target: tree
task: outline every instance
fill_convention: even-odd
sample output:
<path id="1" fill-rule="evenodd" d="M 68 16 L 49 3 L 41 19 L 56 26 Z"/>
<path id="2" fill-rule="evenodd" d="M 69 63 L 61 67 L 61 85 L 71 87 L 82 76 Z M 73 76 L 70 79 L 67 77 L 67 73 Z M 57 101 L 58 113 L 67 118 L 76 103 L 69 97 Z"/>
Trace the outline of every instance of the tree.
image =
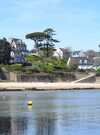
<path id="1" fill-rule="evenodd" d="M 38 51 L 39 53 L 39 48 L 41 48 L 41 47 L 43 43 L 42 43 L 45 39 L 45 37 L 46 39 L 48 35 L 46 33 L 42 32 L 33 32 L 35 33 L 31 33 L 26 35 L 26 39 L 30 39 L 34 41 L 35 43 L 35 47 Z"/>
<path id="2" fill-rule="evenodd" d="M 100 44 L 98 46 L 100 49 Z"/>
<path id="3" fill-rule="evenodd" d="M 35 48 L 37 49 L 38 53 L 39 54 L 40 54 L 45 57 L 49 57 L 52 56 L 54 49 L 55 43 L 60 42 L 52 37 L 55 35 L 55 34 L 53 29 L 49 28 L 47 29 L 42 32 L 37 32 L 31 33 L 26 35 L 26 39 L 29 39 L 34 40 L 35 44 Z"/>
<path id="4" fill-rule="evenodd" d="M 56 43 L 60 42 L 52 37 L 55 35 L 56 35 L 54 30 L 52 28 L 48 28 L 44 30 L 44 33 L 48 35 L 46 39 L 46 43 L 44 43 L 44 48 L 43 48 L 46 53 L 46 57 L 48 57 L 52 56 L 55 49 L 55 43 Z"/>
<path id="5" fill-rule="evenodd" d="M 86 52 L 86 56 L 91 59 L 92 58 L 96 56 L 96 52 L 93 50 L 87 50 Z"/>
<path id="6" fill-rule="evenodd" d="M 0 63 L 7 64 L 9 64 L 10 59 L 10 55 L 11 49 L 10 45 L 5 38 L 1 39 L 0 40 Z"/>
<path id="7" fill-rule="evenodd" d="M 68 48 L 61 48 L 61 49 L 63 53 L 63 58 L 67 60 L 70 59 L 68 58 L 72 56 L 71 55 L 72 51 L 71 48 L 67 47 Z"/>

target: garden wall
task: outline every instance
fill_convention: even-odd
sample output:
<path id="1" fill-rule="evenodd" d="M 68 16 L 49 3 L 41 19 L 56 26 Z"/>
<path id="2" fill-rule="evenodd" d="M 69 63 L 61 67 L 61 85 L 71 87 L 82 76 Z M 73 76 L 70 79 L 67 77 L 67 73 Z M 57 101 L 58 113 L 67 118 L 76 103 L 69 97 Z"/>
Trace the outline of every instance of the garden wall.
<path id="1" fill-rule="evenodd" d="M 17 74 L 17 81 L 20 82 L 52 82 L 67 81 L 67 82 L 74 81 L 76 79 L 75 75 L 72 73 L 65 73 L 61 72 L 63 73 L 51 73 L 53 74 L 45 73 L 34 73 L 29 75 L 27 74 Z"/>

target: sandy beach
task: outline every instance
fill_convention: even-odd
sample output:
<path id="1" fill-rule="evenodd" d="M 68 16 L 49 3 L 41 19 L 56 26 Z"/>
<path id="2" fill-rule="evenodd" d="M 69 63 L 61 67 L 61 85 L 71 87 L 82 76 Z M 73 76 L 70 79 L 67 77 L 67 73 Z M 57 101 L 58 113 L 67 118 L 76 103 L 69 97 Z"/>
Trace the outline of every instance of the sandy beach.
<path id="1" fill-rule="evenodd" d="M 62 82 L 52 83 L 36 82 L 21 82 L 23 83 L 19 82 L 3 82 L 1 83 L 0 84 L 0 89 L 1 91 L 5 90 L 9 91 L 7 90 L 13 91 L 20 90 L 18 91 L 25 90 L 67 90 L 74 89 L 72 90 L 83 89 L 100 89 L 100 84 L 96 83 L 73 83 L 69 82 L 71 83 Z"/>

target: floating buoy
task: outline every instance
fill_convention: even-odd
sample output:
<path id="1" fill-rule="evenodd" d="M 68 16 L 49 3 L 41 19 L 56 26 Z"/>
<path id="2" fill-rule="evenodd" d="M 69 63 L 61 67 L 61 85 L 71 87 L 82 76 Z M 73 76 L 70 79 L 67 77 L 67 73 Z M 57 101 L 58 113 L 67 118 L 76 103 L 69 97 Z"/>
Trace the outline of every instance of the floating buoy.
<path id="1" fill-rule="evenodd" d="M 31 110 L 32 110 L 32 105 L 28 105 L 28 109 Z"/>
<path id="2" fill-rule="evenodd" d="M 30 106 L 32 106 L 32 100 L 29 100 L 27 104 Z"/>

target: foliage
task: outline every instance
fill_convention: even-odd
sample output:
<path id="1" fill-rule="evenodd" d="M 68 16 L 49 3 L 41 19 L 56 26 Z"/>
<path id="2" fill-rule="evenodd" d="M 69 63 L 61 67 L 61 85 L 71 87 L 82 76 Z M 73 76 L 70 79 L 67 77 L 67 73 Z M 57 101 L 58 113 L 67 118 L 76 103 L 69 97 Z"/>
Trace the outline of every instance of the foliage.
<path id="1" fill-rule="evenodd" d="M 34 63 L 36 60 L 36 62 L 42 60 L 42 58 L 38 56 L 34 55 L 27 55 L 25 58 L 26 61 Z"/>
<path id="2" fill-rule="evenodd" d="M 22 71 L 22 64 L 14 64 L 10 65 L 5 65 L 4 67 L 9 71 Z"/>
<path id="3" fill-rule="evenodd" d="M 53 64 L 52 63 L 48 63 L 47 61 L 45 62 L 39 64 L 41 65 L 39 65 L 42 72 L 52 73 L 54 69 Z"/>
<path id="4" fill-rule="evenodd" d="M 30 33 L 26 35 L 26 39 L 30 39 L 34 41 L 35 43 L 35 47 L 38 51 L 39 54 L 39 50 L 43 45 L 43 43 L 42 43 L 48 36 L 46 33 L 42 32 L 32 32 L 34 33 Z"/>
<path id="5" fill-rule="evenodd" d="M 33 74 L 35 72 L 36 73 L 40 72 L 40 68 L 37 66 L 32 66 L 31 68 L 27 67 L 29 68 L 24 68 L 23 71 L 24 73 L 29 74 Z"/>
<path id="6" fill-rule="evenodd" d="M 60 42 L 52 37 L 56 34 L 54 34 L 54 30 L 50 28 L 47 29 L 42 32 L 37 32 L 31 33 L 26 35 L 26 39 L 30 39 L 34 41 L 35 43 L 35 47 L 40 55 L 41 57 L 41 55 L 45 57 L 49 57 L 53 55 L 53 51 L 55 50 L 55 43 L 56 43 Z"/>
<path id="7" fill-rule="evenodd" d="M 45 39 L 46 41 L 44 44 L 43 50 L 44 48 L 44 53 L 45 55 L 43 56 L 48 57 L 52 56 L 55 49 L 54 46 L 55 48 L 55 43 L 56 43 L 60 42 L 58 40 L 53 38 L 54 35 L 57 35 L 53 32 L 55 32 L 52 28 L 48 28 L 44 30 L 45 31 L 43 32 L 49 36 Z"/>
<path id="8" fill-rule="evenodd" d="M 93 50 L 89 50 L 87 51 L 86 52 L 86 56 L 91 59 L 96 56 L 96 52 Z"/>
<path id="9" fill-rule="evenodd" d="M 74 71 L 76 71 L 78 67 L 78 65 L 76 64 L 72 65 L 67 66 L 66 70 L 69 72 Z"/>
<path id="10" fill-rule="evenodd" d="M 0 64 L 9 64 L 10 58 L 10 53 L 11 49 L 10 44 L 6 41 L 5 37 L 4 39 L 0 39 Z"/>
<path id="11" fill-rule="evenodd" d="M 76 70 L 77 69 L 77 65 L 73 65 L 67 66 L 67 60 L 63 59 L 51 58 L 42 58 L 37 56 L 27 55 L 26 57 L 26 61 L 29 62 L 31 62 L 31 66 L 25 66 L 21 64 L 4 65 L 0 65 L 0 68 L 3 67 L 9 71 L 23 72 L 29 74 L 35 73 L 36 72 L 40 72 L 53 73 L 54 71 L 58 71 L 71 72 Z"/>
<path id="12" fill-rule="evenodd" d="M 96 75 L 99 76 L 100 76 L 100 68 L 97 68 L 96 71 Z"/>
<path id="13" fill-rule="evenodd" d="M 31 33 L 26 35 L 26 39 L 31 39 L 35 41 L 35 42 L 38 41 L 36 42 L 44 40 L 45 37 L 46 39 L 48 35 L 43 32 L 33 32 L 35 33 Z"/>
<path id="14" fill-rule="evenodd" d="M 62 50 L 63 54 L 63 58 L 68 60 L 69 56 L 70 58 L 71 56 L 72 51 L 70 47 L 66 47 L 68 48 L 59 48 Z"/>

